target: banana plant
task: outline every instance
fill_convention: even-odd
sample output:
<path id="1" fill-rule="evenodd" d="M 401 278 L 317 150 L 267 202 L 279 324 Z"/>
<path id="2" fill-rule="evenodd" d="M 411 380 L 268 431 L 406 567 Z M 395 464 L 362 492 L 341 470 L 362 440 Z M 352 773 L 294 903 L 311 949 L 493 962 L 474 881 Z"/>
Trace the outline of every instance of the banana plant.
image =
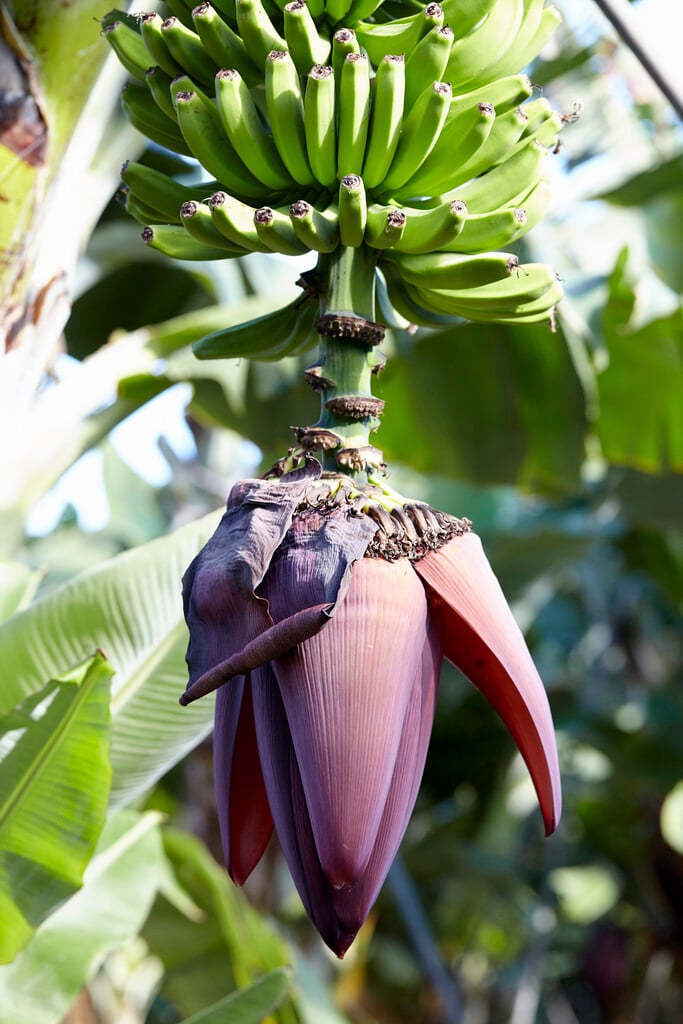
<path id="1" fill-rule="evenodd" d="M 230 876 L 240 885 L 251 874 L 275 829 L 305 909 L 330 949 L 343 958 L 369 912 L 405 831 L 422 775 L 443 656 L 458 666 L 493 704 L 515 739 L 535 785 L 548 835 L 558 824 L 561 805 L 559 771 L 549 704 L 531 657 L 470 523 L 405 498 L 387 486 L 383 453 L 371 443 L 385 403 L 372 395 L 372 381 L 386 361 L 380 349 L 387 325 L 442 326 L 464 321 L 553 324 L 563 289 L 549 264 L 523 264 L 509 248 L 542 218 L 549 201 L 545 167 L 564 122 L 521 72 L 553 34 L 559 15 L 542 0 L 449 0 L 405 10 L 373 1 L 296 0 L 281 7 L 256 0 L 173 5 L 174 15 L 109 13 L 103 34 L 131 76 L 121 100 L 131 123 L 158 145 L 197 160 L 206 178 L 192 187 L 132 161 L 122 170 L 127 210 L 141 225 L 144 244 L 179 260 L 229 260 L 254 252 L 317 256 L 316 266 L 300 276 L 301 296 L 278 311 L 216 331 L 194 343 L 196 357 L 274 359 L 304 351 L 318 335 L 318 356 L 305 379 L 321 397 L 321 416 L 313 425 L 293 427 L 294 442 L 261 481 L 241 481 L 232 489 L 224 519 L 184 576 L 184 608 L 189 631 L 187 704 L 216 690 L 214 764 L 223 849 Z"/>

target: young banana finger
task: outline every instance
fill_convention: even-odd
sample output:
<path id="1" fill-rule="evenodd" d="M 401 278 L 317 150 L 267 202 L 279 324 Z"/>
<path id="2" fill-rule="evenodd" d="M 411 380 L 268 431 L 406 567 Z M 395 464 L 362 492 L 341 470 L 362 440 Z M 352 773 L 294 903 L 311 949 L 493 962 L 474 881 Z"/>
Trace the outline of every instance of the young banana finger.
<path id="1" fill-rule="evenodd" d="M 311 185 L 315 180 L 309 164 L 307 153 L 304 105 L 298 73 L 290 54 L 285 50 L 274 50 L 268 53 L 265 65 L 265 92 L 268 117 L 276 147 L 288 172 L 300 186 Z"/>
<path id="2" fill-rule="evenodd" d="M 385 254 L 383 265 L 388 262 L 405 281 L 424 290 L 433 289 L 460 290 L 479 287 L 505 280 L 519 268 L 519 259 L 512 254 L 504 252 L 492 252 L 480 255 L 467 255 L 444 252 L 435 252 L 419 255 L 410 255 L 396 251 Z"/>
<path id="3" fill-rule="evenodd" d="M 233 245 L 218 231 L 212 221 L 210 209 L 207 205 L 192 200 L 184 203 L 180 210 L 180 221 L 185 230 L 195 239 L 202 244 L 222 250 L 226 255 L 234 255 L 240 252 L 244 255 L 248 250 Z"/>
<path id="4" fill-rule="evenodd" d="M 443 251 L 450 252 L 475 253 L 501 249 L 510 244 L 524 233 L 527 220 L 525 210 L 519 207 L 510 207 L 468 217 L 461 233 L 454 241 L 443 246 Z"/>
<path id="5" fill-rule="evenodd" d="M 448 121 L 460 115 L 464 110 L 482 102 L 490 104 L 494 107 L 498 118 L 519 106 L 533 94 L 534 87 L 528 75 L 520 74 L 504 77 L 473 90 L 458 94 L 454 94 L 449 112 Z"/>
<path id="6" fill-rule="evenodd" d="M 230 142 L 252 174 L 269 188 L 280 190 L 289 188 L 294 183 L 281 160 L 272 136 L 265 129 L 249 88 L 236 70 L 224 68 L 217 73 L 215 81 L 216 102 L 223 126 Z"/>
<path id="7" fill-rule="evenodd" d="M 314 65 L 309 72 L 304 97 L 304 129 L 307 155 L 314 178 L 324 187 L 329 188 L 336 184 L 337 152 L 336 104 L 336 93 L 333 68 L 329 66 Z"/>
<path id="8" fill-rule="evenodd" d="M 159 66 L 153 66 L 148 69 L 145 76 L 145 83 L 152 97 L 159 108 L 172 122 L 176 123 L 175 109 L 171 93 L 171 84 L 172 80 Z"/>
<path id="9" fill-rule="evenodd" d="M 397 251 L 405 253 L 430 253 L 440 249 L 456 239 L 462 230 L 467 217 L 467 205 L 459 200 L 453 200 L 438 207 L 423 209 L 403 206 L 400 208 L 405 218 L 405 223 L 400 236 L 393 244 Z M 392 208 L 373 204 L 368 208 L 368 227 L 366 235 L 375 233 L 386 220 Z"/>
<path id="10" fill-rule="evenodd" d="M 173 152 L 192 157 L 192 151 L 183 137 L 177 124 L 169 119 L 161 110 L 146 87 L 130 81 L 124 88 L 121 95 L 122 108 L 133 126 L 153 142 Z"/>
<path id="11" fill-rule="evenodd" d="M 450 85 L 445 82 L 433 82 L 422 92 L 404 121 L 395 155 L 388 172 L 378 188 L 382 193 L 392 194 L 412 180 L 421 166 L 426 162 L 437 143 L 447 116 L 452 94 Z"/>
<path id="12" fill-rule="evenodd" d="M 458 190 L 458 197 L 466 202 L 471 213 L 476 214 L 508 205 L 523 191 L 536 184 L 543 174 L 544 167 L 548 156 L 548 151 L 534 140 L 530 139 L 525 145 L 518 149 L 506 160 L 495 166 L 486 173 L 474 179 Z"/>
<path id="13" fill-rule="evenodd" d="M 175 259 L 194 261 L 215 260 L 235 257 L 242 254 L 243 250 L 231 252 L 201 242 L 188 233 L 182 225 L 170 224 L 159 224 L 146 227 L 142 233 L 143 242 L 151 248 Z"/>
<path id="14" fill-rule="evenodd" d="M 243 41 L 249 55 L 256 66 L 261 70 L 271 50 L 282 51 L 287 49 L 286 41 L 277 30 L 263 4 L 260 0 L 238 0 L 236 9 L 238 32 Z"/>
<path id="15" fill-rule="evenodd" d="M 254 216 L 254 222 L 258 238 L 273 252 L 290 256 L 303 254 L 309 250 L 296 234 L 289 216 L 280 211 L 267 206 L 256 209 Z"/>
<path id="16" fill-rule="evenodd" d="M 161 25 L 161 32 L 166 42 L 171 55 L 184 71 L 195 81 L 206 86 L 211 86 L 218 67 L 211 59 L 204 48 L 199 37 L 195 32 L 188 28 L 176 17 L 166 18 Z"/>
<path id="17" fill-rule="evenodd" d="M 321 35 L 306 3 L 301 0 L 293 0 L 284 6 L 284 34 L 288 49 L 300 74 L 307 75 L 315 64 L 325 65 L 330 57 L 331 42 L 328 36 Z"/>
<path id="18" fill-rule="evenodd" d="M 444 26 L 444 14 L 440 3 L 429 3 L 415 14 L 385 22 L 358 22 L 354 24 L 354 30 L 360 44 L 365 50 L 374 66 L 378 65 L 384 55 L 401 53 L 410 54 L 422 38 L 435 26 Z"/>
<path id="19" fill-rule="evenodd" d="M 182 67 L 172 56 L 169 50 L 167 41 L 162 31 L 163 18 L 157 12 L 150 12 L 142 15 L 139 21 L 141 36 L 148 52 L 150 57 L 150 64 L 158 67 L 166 74 L 172 78 L 182 72 Z"/>
<path id="20" fill-rule="evenodd" d="M 454 92 L 463 91 L 464 86 L 473 89 L 495 79 L 495 72 L 488 74 L 488 69 L 494 65 L 508 49 L 521 24 L 524 12 L 523 0 L 496 0 L 485 19 L 463 38 L 457 40 L 452 47 L 446 76 L 451 80 Z"/>
<path id="21" fill-rule="evenodd" d="M 407 58 L 406 67 L 405 112 L 409 112 L 419 96 L 430 83 L 444 79 L 454 38 L 453 30 L 447 25 L 433 27 L 420 41 Z"/>
<path id="22" fill-rule="evenodd" d="M 399 141 L 403 117 L 405 90 L 405 61 L 403 55 L 394 55 L 388 54 L 383 57 L 377 69 L 372 88 L 372 100 L 369 133 L 362 173 L 367 188 L 374 188 L 384 180 L 391 166 Z"/>
<path id="23" fill-rule="evenodd" d="M 253 198 L 262 196 L 263 186 L 243 164 L 226 135 L 216 105 L 198 90 L 181 90 L 175 97 L 176 113 L 180 129 L 191 152 L 207 171 L 226 186 L 229 191 L 239 197 Z"/>
<path id="24" fill-rule="evenodd" d="M 250 57 L 242 39 L 219 15 L 210 3 L 200 3 L 192 12 L 194 26 L 204 48 L 211 59 L 220 68 L 231 68 L 236 69 L 247 84 L 251 87 L 261 81 L 262 75 Z"/>
<path id="25" fill-rule="evenodd" d="M 337 211 L 336 207 L 330 207 L 324 211 L 318 210 L 302 199 L 291 204 L 289 213 L 292 226 L 297 237 L 308 249 L 327 253 L 332 252 L 339 246 L 339 228 Z"/>
<path id="26" fill-rule="evenodd" d="M 341 178 L 348 174 L 361 174 L 365 155 L 370 105 L 370 88 L 369 65 L 367 57 L 362 54 L 349 54 L 346 58 L 342 70 L 339 98 L 339 117 L 337 147 L 337 177 Z"/>
<path id="27" fill-rule="evenodd" d="M 180 209 L 183 203 L 191 200 L 200 201 L 207 198 L 216 190 L 218 183 L 214 181 L 192 186 L 180 184 L 165 174 L 152 167 L 132 161 L 126 161 L 121 170 L 121 179 L 136 199 L 161 215 L 166 223 L 180 223 Z"/>
<path id="28" fill-rule="evenodd" d="M 194 355 L 200 359 L 231 358 L 247 357 L 252 358 L 265 358 L 275 349 L 279 348 L 299 325 L 302 313 L 300 306 L 301 300 L 296 301 L 280 309 L 247 322 L 230 326 L 200 339 L 193 344 L 192 349 Z"/>
<path id="29" fill-rule="evenodd" d="M 334 70 L 335 80 L 338 89 L 341 79 L 342 69 L 347 56 L 350 54 L 358 54 L 361 52 L 359 43 L 353 30 L 349 28 L 343 28 L 334 33 L 332 44 L 332 66 Z"/>
<path id="30" fill-rule="evenodd" d="M 122 13 L 122 20 L 114 20 L 107 23 L 103 30 L 104 38 L 115 53 L 122 66 L 135 78 L 141 82 L 145 82 L 145 74 L 149 66 L 153 63 L 140 33 L 133 28 L 125 19 L 126 15 Z"/>
<path id="31" fill-rule="evenodd" d="M 339 192 L 338 218 L 341 244 L 345 246 L 356 247 L 360 246 L 363 242 L 367 219 L 367 202 L 366 193 L 363 181 L 358 175 L 354 174 L 343 177 L 340 182 Z"/>
<path id="32" fill-rule="evenodd" d="M 258 236 L 254 222 L 255 208 L 222 191 L 218 191 L 209 198 L 209 205 L 212 221 L 219 232 L 232 244 L 250 251 L 261 252 L 269 252 L 273 251 Z"/>

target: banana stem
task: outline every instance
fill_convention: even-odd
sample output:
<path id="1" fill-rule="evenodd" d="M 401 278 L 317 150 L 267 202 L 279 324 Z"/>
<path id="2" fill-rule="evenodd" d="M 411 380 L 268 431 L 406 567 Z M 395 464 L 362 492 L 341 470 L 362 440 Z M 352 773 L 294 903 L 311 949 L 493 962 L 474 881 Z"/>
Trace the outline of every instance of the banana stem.
<path id="1" fill-rule="evenodd" d="M 378 326 L 374 323 L 375 309 L 375 284 L 374 253 L 365 246 L 353 247 L 341 246 L 331 254 L 321 256 L 319 267 L 321 296 L 320 343 L 318 364 L 313 369 L 321 395 L 321 416 L 314 429 L 331 432 L 340 442 L 322 450 L 323 469 L 337 472 L 342 471 L 362 482 L 366 482 L 366 470 L 372 466 L 376 470 L 382 467 L 381 454 L 370 445 L 369 434 L 378 427 L 383 403 L 372 396 L 371 376 L 383 362 L 383 357 L 375 351 Z"/>

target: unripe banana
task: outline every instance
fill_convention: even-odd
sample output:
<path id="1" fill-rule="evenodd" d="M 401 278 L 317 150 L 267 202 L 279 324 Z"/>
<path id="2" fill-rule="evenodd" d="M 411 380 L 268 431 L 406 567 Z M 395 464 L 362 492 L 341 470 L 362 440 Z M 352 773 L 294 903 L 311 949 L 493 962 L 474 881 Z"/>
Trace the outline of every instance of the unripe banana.
<path id="1" fill-rule="evenodd" d="M 176 76 L 184 69 L 171 55 L 166 38 L 162 32 L 163 19 L 157 12 L 144 13 L 139 20 L 141 35 L 150 58 L 150 64 L 157 66 L 171 78 Z"/>
<path id="2" fill-rule="evenodd" d="M 301 186 L 313 184 L 314 178 L 308 161 L 306 140 L 304 108 L 298 73 L 290 55 L 286 50 L 274 50 L 268 54 L 265 64 L 265 92 L 268 117 L 276 146 L 284 164 L 293 179 Z"/>
<path id="3" fill-rule="evenodd" d="M 207 171 L 220 181 L 234 194 L 240 197 L 261 197 L 264 187 L 243 165 L 225 134 L 219 113 L 214 103 L 197 90 L 183 91 L 177 93 L 175 99 L 178 124 L 192 153 Z"/>
<path id="4" fill-rule="evenodd" d="M 497 77 L 510 74 L 520 68 L 528 66 L 541 51 L 553 34 L 561 21 L 559 13 L 555 7 L 543 7 L 544 0 L 524 0 L 524 16 L 515 38 L 501 58 L 487 69 L 487 77 Z"/>
<path id="5" fill-rule="evenodd" d="M 287 47 L 286 41 L 276 29 L 261 0 L 238 0 L 236 8 L 238 31 L 252 60 L 258 68 L 262 68 L 268 56 L 271 51 L 285 51 Z"/>
<path id="6" fill-rule="evenodd" d="M 338 88 L 340 83 L 343 66 L 346 59 L 349 54 L 358 54 L 361 52 L 359 43 L 353 30 L 349 28 L 343 28 L 334 33 L 332 44 L 332 65 L 334 70 L 335 78 Z"/>
<path id="7" fill-rule="evenodd" d="M 543 264 L 529 264 L 516 268 L 506 279 L 461 290 L 422 289 L 410 284 L 406 284 L 406 292 L 415 302 L 436 313 L 464 317 L 471 320 L 486 322 L 514 322 L 519 316 L 530 322 L 547 318 L 551 310 L 562 297 L 562 288 L 551 268 Z"/>
<path id="8" fill-rule="evenodd" d="M 406 221 L 401 235 L 394 244 L 397 251 L 408 253 L 427 253 L 442 249 L 455 241 L 462 231 L 468 215 L 467 205 L 460 200 L 453 200 L 436 207 L 423 209 L 403 206 L 399 209 L 404 213 Z M 374 204 L 368 208 L 368 228 L 370 232 L 375 232 L 382 222 L 386 220 L 391 208 Z M 366 240 L 369 233 L 366 229 Z"/>
<path id="9" fill-rule="evenodd" d="M 196 261 L 224 259 L 242 254 L 239 250 L 232 253 L 201 242 L 189 234 L 181 225 L 171 224 L 160 224 L 146 227 L 142 233 L 143 242 L 151 248 L 175 259 Z"/>
<path id="10" fill-rule="evenodd" d="M 444 187 L 448 189 L 443 198 L 458 198 L 453 195 L 453 187 L 473 176 L 465 168 L 472 163 L 478 153 L 483 149 L 496 121 L 494 108 L 487 104 L 479 104 L 464 111 L 461 116 L 446 124 L 437 145 L 429 158 L 412 178 L 400 189 L 394 190 L 394 198 L 406 199 L 434 195 Z M 419 205 L 437 205 L 442 201 L 440 197 L 433 202 L 427 200 Z"/>
<path id="11" fill-rule="evenodd" d="M 367 188 L 374 188 L 384 180 L 392 163 L 400 137 L 403 115 L 405 87 L 405 63 L 403 55 L 388 55 L 383 57 L 378 67 L 372 87 L 371 119 L 363 169 L 363 177 Z"/>
<path id="12" fill-rule="evenodd" d="M 302 242 L 296 234 L 289 216 L 268 206 L 264 206 L 256 210 L 254 216 L 254 223 L 258 237 L 271 251 L 285 255 L 300 255 L 308 251 L 308 247 Z"/>
<path id="13" fill-rule="evenodd" d="M 136 83 L 129 83 L 124 88 L 120 97 L 123 109 L 131 123 L 135 128 L 152 141 L 163 147 L 186 156 L 193 156 L 192 151 L 181 134 L 177 124 L 173 122 L 160 110 L 147 88 Z"/>
<path id="14" fill-rule="evenodd" d="M 268 252 L 272 251 L 258 236 L 254 222 L 255 208 L 222 191 L 218 191 L 209 198 L 209 207 L 213 223 L 219 232 L 230 242 L 234 245 L 251 251 L 262 252 Z"/>
<path id="15" fill-rule="evenodd" d="M 466 109 L 483 102 L 492 105 L 495 109 L 497 118 L 518 107 L 533 94 L 534 87 L 529 77 L 524 74 L 504 77 L 471 91 L 454 95 L 449 112 L 448 120 L 457 117 Z"/>
<path id="16" fill-rule="evenodd" d="M 488 73 L 488 69 L 494 66 L 511 46 L 522 22 L 524 11 L 523 0 L 496 0 L 485 19 L 463 38 L 458 39 L 452 47 L 446 76 L 452 83 L 454 92 L 460 92 L 466 87 L 471 90 L 496 78 L 495 71 Z"/>
<path id="17" fill-rule="evenodd" d="M 117 196 L 123 194 L 124 200 L 123 204 L 125 211 L 143 226 L 152 225 L 163 224 L 167 223 L 167 218 L 157 210 L 148 206 L 137 197 L 125 186 Z"/>
<path id="18" fill-rule="evenodd" d="M 198 340 L 191 348 L 198 359 L 231 358 L 245 357 L 258 360 L 269 360 L 283 357 L 310 346 L 316 339 L 313 325 L 318 313 L 315 303 L 299 298 L 294 302 L 278 310 L 244 323 L 225 328 Z"/>
<path id="19" fill-rule="evenodd" d="M 324 211 L 320 211 L 302 199 L 291 204 L 289 213 L 293 229 L 298 239 L 309 249 L 326 253 L 333 252 L 339 244 L 339 232 L 338 215 L 336 207 L 331 207 Z"/>
<path id="20" fill-rule="evenodd" d="M 192 200 L 182 204 L 180 211 L 180 218 L 182 226 L 196 240 L 201 243 L 221 250 L 227 256 L 234 255 L 240 251 L 243 255 L 247 250 L 233 245 L 218 231 L 212 221 L 210 209 L 205 205 Z"/>
<path id="21" fill-rule="evenodd" d="M 364 183 L 358 175 L 352 174 L 342 178 L 339 187 L 339 199 L 338 214 L 340 241 L 342 245 L 352 247 L 359 247 L 363 242 L 367 219 L 367 201 Z"/>
<path id="22" fill-rule="evenodd" d="M 195 81 L 206 86 L 212 86 L 214 77 L 218 69 L 217 65 L 213 62 L 204 48 L 198 35 L 190 29 L 185 26 L 175 17 L 171 17 L 162 22 L 161 30 L 171 55 L 190 77 Z"/>
<path id="23" fill-rule="evenodd" d="M 252 61 L 242 40 L 223 20 L 209 3 L 200 3 L 192 12 L 194 26 L 204 48 L 210 57 L 219 68 L 232 68 L 237 70 L 248 86 L 252 86 L 260 82 L 262 77 L 261 72 Z"/>
<path id="24" fill-rule="evenodd" d="M 176 124 L 175 109 L 170 89 L 172 80 L 159 66 L 149 67 L 146 73 L 145 82 L 155 102 L 161 111 L 171 120 Z"/>
<path id="25" fill-rule="evenodd" d="M 403 122 L 401 134 L 393 161 L 386 176 L 378 188 L 383 193 L 394 193 L 413 179 L 419 169 L 426 161 L 437 143 L 446 119 L 452 95 L 450 84 L 443 82 L 433 82 L 422 92 Z"/>
<path id="26" fill-rule="evenodd" d="M 462 38 L 468 34 L 477 24 L 487 17 L 496 0 L 453 0 L 443 0 L 442 6 L 444 15 L 445 23 L 456 27 L 457 37 Z"/>
<path id="27" fill-rule="evenodd" d="M 337 163 L 336 92 L 333 68 L 329 66 L 314 65 L 308 76 L 304 97 L 304 126 L 306 147 L 308 159 L 314 178 L 327 189 L 337 184 Z"/>
<path id="28" fill-rule="evenodd" d="M 232 145 L 252 174 L 269 188 L 281 190 L 291 187 L 293 181 L 282 162 L 271 134 L 266 132 L 250 90 L 237 71 L 223 68 L 216 76 L 215 85 L 217 106 L 225 132 Z"/>
<path id="29" fill-rule="evenodd" d="M 340 179 L 348 174 L 360 174 L 363 167 L 368 129 L 370 102 L 370 91 L 369 62 L 364 54 L 349 54 L 343 64 L 339 96 L 339 119 L 337 149 L 337 175 Z"/>
<path id="30" fill-rule="evenodd" d="M 114 51 L 120 63 L 135 78 L 141 82 L 145 82 L 145 74 L 151 63 L 150 57 L 140 33 L 131 27 L 124 19 L 126 15 L 122 14 L 122 20 L 114 20 L 105 25 L 103 32 L 105 39 Z"/>
<path id="31" fill-rule="evenodd" d="M 378 268 L 385 283 L 388 301 L 391 303 L 392 311 L 399 316 L 401 320 L 410 325 L 433 327 L 452 326 L 453 318 L 443 314 L 438 314 L 428 310 L 414 300 L 408 293 L 409 286 L 398 273 L 392 264 L 385 261 Z M 378 288 L 378 297 L 382 294 Z"/>
<path id="32" fill-rule="evenodd" d="M 453 30 L 448 26 L 435 26 L 420 41 L 407 58 L 406 69 L 405 112 L 409 111 L 425 88 L 431 83 L 444 78 L 454 38 Z"/>
<path id="33" fill-rule="evenodd" d="M 512 243 L 525 232 L 527 217 L 525 210 L 520 207 L 505 207 L 490 212 L 468 216 L 460 235 L 452 242 L 442 246 L 442 250 L 466 253 L 477 253 L 500 249 Z"/>
<path id="34" fill-rule="evenodd" d="M 307 5 L 303 0 L 293 0 L 284 6 L 284 34 L 289 51 L 299 72 L 304 75 L 308 74 L 315 64 L 326 65 L 331 52 L 331 42 L 329 38 L 320 34 Z"/>
<path id="35" fill-rule="evenodd" d="M 410 54 L 422 38 L 435 26 L 444 26 L 444 16 L 442 6 L 437 3 L 430 3 L 415 14 L 402 18 L 377 23 L 359 22 L 353 26 L 360 45 L 365 49 L 374 66 L 378 65 L 384 55 L 390 53 L 395 54 L 399 53 Z"/>
<path id="36" fill-rule="evenodd" d="M 383 0 L 352 0 L 351 5 L 343 19 L 344 25 L 353 25 L 372 16 L 377 9 L 382 5 Z"/>
<path id="37" fill-rule="evenodd" d="M 525 192 L 521 193 L 512 200 L 515 205 L 519 205 L 524 211 L 526 220 L 522 231 L 518 237 L 526 234 L 534 228 L 546 214 L 551 196 L 551 191 L 546 181 L 540 180 L 531 185 Z"/>
<path id="38" fill-rule="evenodd" d="M 467 255 L 456 253 L 436 252 L 420 255 L 410 255 L 397 251 L 385 254 L 382 266 L 388 263 L 392 265 L 406 282 L 424 290 L 435 289 L 461 291 L 505 280 L 519 268 L 519 260 L 515 255 L 505 252 L 491 252 L 480 255 Z"/>
<path id="39" fill-rule="evenodd" d="M 337 23 L 345 17 L 349 11 L 351 4 L 351 0 L 325 0 L 326 15 L 331 24 Z"/>
<path id="40" fill-rule="evenodd" d="M 365 234 L 365 243 L 370 247 L 382 250 L 391 248 L 400 242 L 407 223 L 407 216 L 405 211 L 398 207 L 384 207 L 374 203 L 368 209 L 368 216 Z"/>
<path id="41" fill-rule="evenodd" d="M 121 170 L 121 178 L 131 194 L 135 199 L 160 216 L 160 222 L 171 223 L 180 223 L 180 209 L 183 204 L 191 200 L 200 201 L 209 197 L 217 189 L 217 181 L 194 185 L 183 185 L 158 170 L 140 163 L 129 161 L 124 164 Z"/>
<path id="42" fill-rule="evenodd" d="M 548 151 L 533 139 L 529 139 L 521 148 L 514 151 L 510 157 L 481 176 L 474 179 L 457 191 L 458 197 L 466 202 L 471 213 L 475 214 L 499 208 L 515 201 L 522 191 L 536 184 L 543 173 Z"/>

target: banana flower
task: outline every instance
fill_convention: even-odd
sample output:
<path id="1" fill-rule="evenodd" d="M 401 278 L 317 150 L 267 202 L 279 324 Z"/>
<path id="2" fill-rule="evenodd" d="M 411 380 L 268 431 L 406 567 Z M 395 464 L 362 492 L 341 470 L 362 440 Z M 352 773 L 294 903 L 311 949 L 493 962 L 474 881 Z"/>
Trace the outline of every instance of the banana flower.
<path id="1" fill-rule="evenodd" d="M 274 827 L 304 907 L 326 943 L 340 958 L 349 947 L 375 901 L 408 824 L 422 776 L 434 714 L 442 655 L 454 663 L 495 707 L 514 739 L 531 773 L 548 835 L 557 827 L 561 807 L 560 782 L 553 726 L 546 694 L 519 629 L 470 524 L 414 503 L 389 511 L 338 481 L 325 480 L 316 461 L 308 458 L 305 467 L 274 480 L 242 480 L 231 489 L 226 512 L 213 537 L 188 568 L 183 583 L 185 614 L 191 635 L 187 655 L 190 680 L 181 704 L 217 689 L 214 740 L 215 785 L 226 866 L 235 883 L 242 884 L 260 860 Z"/>

